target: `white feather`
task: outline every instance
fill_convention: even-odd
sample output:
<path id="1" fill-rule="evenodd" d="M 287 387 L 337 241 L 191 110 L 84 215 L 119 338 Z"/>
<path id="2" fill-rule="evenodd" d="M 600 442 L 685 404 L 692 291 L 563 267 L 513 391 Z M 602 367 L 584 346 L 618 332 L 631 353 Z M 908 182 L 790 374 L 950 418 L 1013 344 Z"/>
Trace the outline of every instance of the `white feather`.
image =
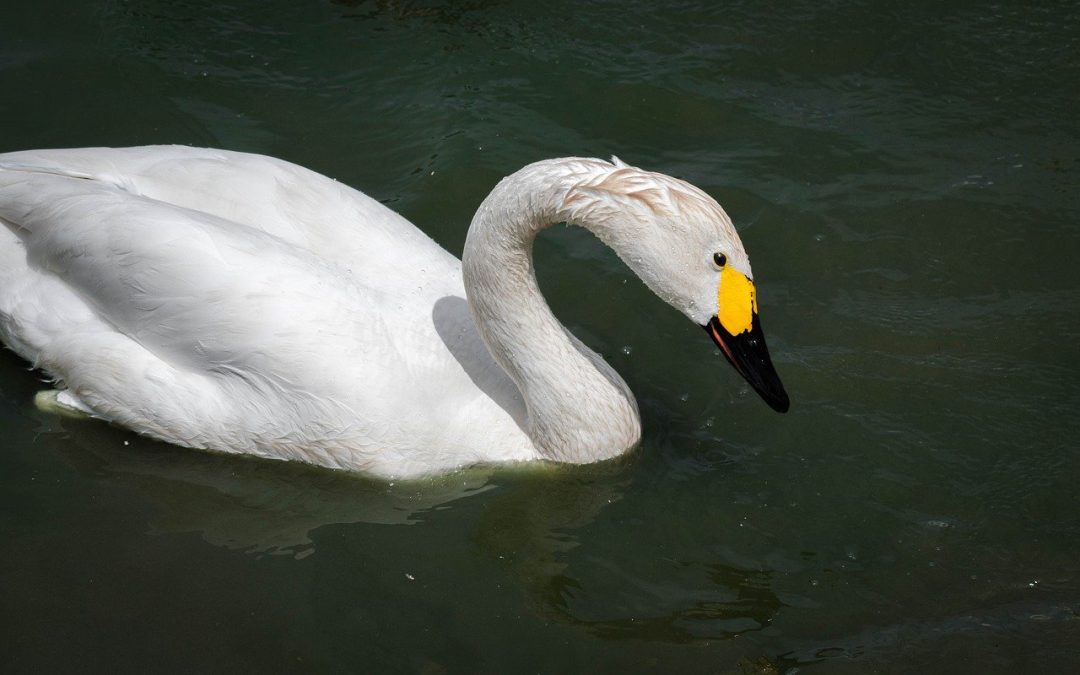
<path id="1" fill-rule="evenodd" d="M 359 192 L 305 169 L 273 158 L 223 151 L 166 146 L 136 148 L 27 151 L 0 157 L 0 337 L 8 346 L 61 381 L 71 406 L 165 441 L 193 447 L 287 459 L 387 476 L 416 476 L 476 463 L 548 459 L 586 463 L 623 453 L 641 438 L 635 399 L 616 372 L 557 323 L 535 285 L 530 246 L 538 229 L 566 219 L 589 227 L 613 247 L 660 295 L 695 320 L 716 312 L 716 272 L 703 264 L 685 268 L 722 244 L 735 262 L 746 259 L 728 218 L 710 198 L 688 224 L 672 215 L 672 203 L 705 195 L 684 183 L 616 163 L 570 158 L 532 164 L 500 184 L 476 214 L 466 247 L 464 286 L 462 263 L 397 214 Z M 676 240 L 693 253 L 671 252 Z"/>

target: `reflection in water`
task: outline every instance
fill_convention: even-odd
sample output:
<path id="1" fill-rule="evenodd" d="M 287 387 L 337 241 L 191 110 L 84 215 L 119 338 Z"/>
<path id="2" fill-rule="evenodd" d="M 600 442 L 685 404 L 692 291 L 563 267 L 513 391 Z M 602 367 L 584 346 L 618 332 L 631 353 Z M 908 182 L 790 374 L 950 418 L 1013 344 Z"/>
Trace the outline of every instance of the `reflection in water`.
<path id="1" fill-rule="evenodd" d="M 611 564 L 603 566 L 619 584 L 615 589 L 608 583 L 584 584 L 565 575 L 552 578 L 547 588 L 549 603 L 567 619 L 590 630 L 594 635 L 607 639 L 647 640 L 674 643 L 730 638 L 767 628 L 784 605 L 773 591 L 771 585 L 771 572 L 747 570 L 720 564 L 669 563 L 671 569 L 661 581 L 646 581 L 615 569 Z M 614 596 L 619 602 L 611 603 Z"/>
<path id="2" fill-rule="evenodd" d="M 110 487 L 129 489 L 151 505 L 150 527 L 157 534 L 198 533 L 207 543 L 249 553 L 291 556 L 299 560 L 318 552 L 311 534 L 323 526 L 340 524 L 417 525 L 430 528 L 452 526 L 434 513 L 463 498 L 481 495 L 472 528 L 474 543 L 486 557 L 499 561 L 531 599 L 532 611 L 548 620 L 579 626 L 601 639 L 632 639 L 674 643 L 730 637 L 766 628 L 784 605 L 771 588 L 771 572 L 718 564 L 694 563 L 660 559 L 658 568 L 642 567 L 641 561 L 616 559 L 591 544 L 593 529 L 611 526 L 604 512 L 619 502 L 630 485 L 640 454 L 593 466 L 569 467 L 542 465 L 500 469 L 478 468 L 434 479 L 394 483 L 303 465 L 189 450 L 160 443 L 96 421 L 66 419 L 43 413 L 27 405 L 22 409 L 38 423 L 39 443 L 51 448 L 80 474 Z M 37 384 L 13 355 L 1 364 L 10 375 L 11 395 L 28 401 Z M 612 527 L 633 537 L 633 529 L 618 521 Z"/>
<path id="3" fill-rule="evenodd" d="M 771 589 L 771 572 L 746 570 L 719 564 L 704 566 L 721 599 L 711 600 L 693 600 L 693 590 L 688 595 L 685 606 L 672 608 L 663 606 L 652 616 L 590 620 L 581 622 L 602 637 L 621 639 L 647 639 L 680 643 L 700 639 L 726 638 L 765 628 L 784 605 Z M 658 593 L 650 593 L 650 600 L 663 603 L 670 600 Z M 664 594 L 670 594 L 670 589 L 664 588 Z M 689 567 L 689 563 L 681 563 L 681 567 Z"/>
<path id="4" fill-rule="evenodd" d="M 604 511 L 620 501 L 630 482 L 628 468 L 641 459 L 637 456 L 586 467 L 533 466 L 505 469 L 480 468 L 422 481 L 388 482 L 303 465 L 188 450 L 153 441 L 97 421 L 64 419 L 29 409 L 39 424 L 40 437 L 82 475 L 105 484 L 133 491 L 152 506 L 150 525 L 154 534 L 198 533 L 207 543 L 249 553 L 291 556 L 299 560 L 318 552 L 311 534 L 326 525 L 355 524 L 448 526 L 444 519 L 432 520 L 433 513 L 458 500 L 482 494 L 472 540 L 485 556 L 499 561 L 529 596 L 533 611 L 551 621 L 579 626 L 599 638 L 679 643 L 731 637 L 766 628 L 784 604 L 773 591 L 770 571 L 741 569 L 730 565 L 659 560 L 659 567 L 642 569 L 640 561 L 620 561 L 589 545 L 592 530 Z"/>
<path id="5" fill-rule="evenodd" d="M 767 627 L 784 604 L 773 591 L 771 571 L 742 569 L 728 565 L 679 562 L 659 557 L 656 564 L 639 574 L 640 561 L 612 559 L 610 553 L 581 546 L 593 538 L 583 531 L 605 524 L 594 525 L 601 513 L 619 500 L 629 485 L 624 461 L 589 467 L 563 467 L 550 470 L 546 475 L 524 475 L 512 489 L 486 496 L 486 507 L 477 527 L 476 541 L 485 553 L 504 562 L 527 591 L 537 612 L 551 620 L 581 626 L 597 637 L 680 643 L 701 639 L 728 638 Z M 634 528 L 622 522 L 615 525 L 629 537 L 634 537 Z"/>
<path id="6" fill-rule="evenodd" d="M 159 513 L 151 525 L 162 533 L 197 532 L 210 544 L 259 553 L 282 553 L 303 557 L 315 551 L 309 533 L 323 525 L 349 523 L 408 525 L 424 521 L 424 514 L 450 502 L 489 490 L 489 470 L 476 469 L 428 480 L 389 483 L 343 472 L 329 471 L 291 462 L 276 462 L 183 449 L 144 438 L 96 421 L 61 420 L 41 413 L 44 426 L 66 432 L 57 446 L 70 463 L 83 473 L 134 489 L 150 500 Z"/>
<path id="7" fill-rule="evenodd" d="M 538 473 L 524 473 L 512 489 L 495 495 L 487 500 L 486 507 L 477 526 L 476 541 L 485 553 L 505 562 L 534 594 L 551 579 L 559 576 L 565 566 L 560 557 L 579 545 L 574 531 L 589 525 L 604 508 L 620 499 L 625 482 L 619 470 L 626 460 L 614 461 L 587 467 L 549 467 L 545 476 Z"/>

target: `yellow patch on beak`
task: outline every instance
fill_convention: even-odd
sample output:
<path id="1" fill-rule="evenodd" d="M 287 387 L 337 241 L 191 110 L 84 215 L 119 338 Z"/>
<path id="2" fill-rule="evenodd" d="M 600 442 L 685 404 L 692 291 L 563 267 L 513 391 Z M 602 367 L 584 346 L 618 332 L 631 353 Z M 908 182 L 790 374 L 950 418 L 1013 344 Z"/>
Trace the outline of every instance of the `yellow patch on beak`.
<path id="1" fill-rule="evenodd" d="M 718 291 L 718 318 L 722 326 L 733 336 L 752 329 L 753 316 L 757 313 L 756 291 L 752 281 L 744 275 L 727 265 L 721 271 L 721 276 Z"/>

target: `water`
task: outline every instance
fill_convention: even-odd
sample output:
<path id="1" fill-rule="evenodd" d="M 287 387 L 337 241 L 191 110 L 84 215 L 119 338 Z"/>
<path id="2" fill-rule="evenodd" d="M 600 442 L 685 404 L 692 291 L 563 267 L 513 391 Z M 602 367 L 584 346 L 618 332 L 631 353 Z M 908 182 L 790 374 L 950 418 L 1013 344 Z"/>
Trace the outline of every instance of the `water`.
<path id="1" fill-rule="evenodd" d="M 1074 3 L 992 4 L 964 9 L 927 2 L 884 8 L 878 3 L 593 3 L 181 0 L 7 3 L 0 31 L 0 148 L 183 143 L 276 154 L 359 187 L 406 215 L 450 250 L 460 252 L 471 213 L 498 178 L 535 159 L 573 154 L 608 156 L 687 178 L 716 196 L 735 219 L 754 262 L 769 345 L 794 403 L 780 417 L 749 392 L 700 330 L 656 300 L 603 245 L 577 229 L 555 228 L 537 242 L 540 282 L 560 318 L 622 373 L 639 397 L 646 430 L 641 451 L 610 465 L 574 469 L 470 471 L 434 481 L 392 485 L 305 467 L 192 453 L 115 429 L 43 416 L 30 403 L 41 378 L 8 352 L 0 358 L 2 592 L 3 668 L 6 672 L 283 671 L 369 672 L 1014 673 L 1072 672 L 1080 668 L 1080 518 L 1077 514 L 1080 303 L 1080 114 L 1080 12 Z"/>

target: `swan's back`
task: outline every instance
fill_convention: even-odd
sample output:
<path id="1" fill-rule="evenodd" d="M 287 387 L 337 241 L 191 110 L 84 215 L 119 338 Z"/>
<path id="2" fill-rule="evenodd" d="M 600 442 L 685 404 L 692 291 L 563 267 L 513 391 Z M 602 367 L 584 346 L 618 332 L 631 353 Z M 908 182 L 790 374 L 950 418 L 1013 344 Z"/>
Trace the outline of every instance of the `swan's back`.
<path id="1" fill-rule="evenodd" d="M 268 156 L 182 146 L 148 146 L 128 148 L 90 148 L 24 151 L 0 155 L 0 168 L 6 184 L 19 179 L 9 173 L 31 173 L 84 179 L 125 193 L 195 210 L 258 229 L 348 268 L 364 266 L 366 279 L 386 279 L 388 284 L 413 271 L 409 260 L 438 261 L 454 267 L 458 261 L 401 216 L 361 192 L 305 168 Z"/>
<path id="2" fill-rule="evenodd" d="M 100 416 L 171 442 L 384 473 L 407 473 L 459 465 L 480 431 L 467 429 L 468 413 L 487 415 L 491 433 L 506 436 L 507 460 L 527 451 L 519 425 L 525 415 L 516 392 L 482 349 L 465 305 L 459 261 L 402 218 L 366 195 L 305 169 L 266 157 L 180 147 L 32 151 L 0 155 L 0 330 L 7 345 L 67 383 L 76 397 Z M 475 377 L 496 393 L 501 405 L 479 391 Z M 428 420 L 413 415 L 420 405 L 431 409 Z M 447 439 L 458 439 L 458 447 L 446 448 Z"/>

